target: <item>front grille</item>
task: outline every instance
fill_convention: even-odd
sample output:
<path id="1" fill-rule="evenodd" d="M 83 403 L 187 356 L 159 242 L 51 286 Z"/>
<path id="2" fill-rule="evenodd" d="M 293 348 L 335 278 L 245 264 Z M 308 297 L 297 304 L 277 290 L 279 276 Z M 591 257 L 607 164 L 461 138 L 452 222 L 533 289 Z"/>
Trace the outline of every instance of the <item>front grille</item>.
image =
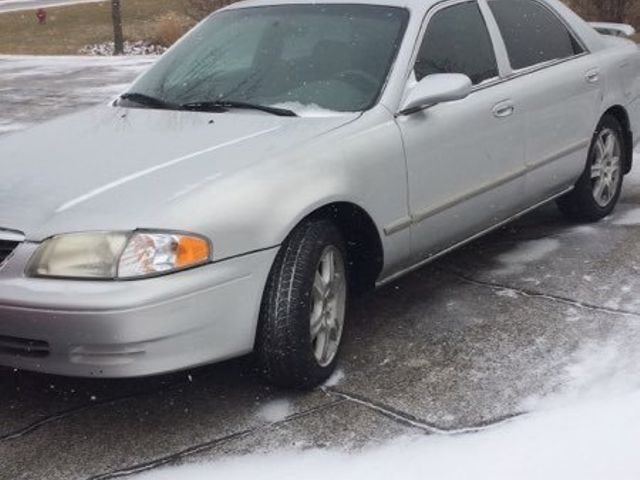
<path id="1" fill-rule="evenodd" d="M 15 249 L 18 246 L 19 242 L 13 241 L 4 240 L 0 240 L 0 264 L 2 264 L 9 256 Z"/>
<path id="2" fill-rule="evenodd" d="M 0 354 L 6 354 L 15 356 L 37 358 L 47 357 L 51 351 L 48 343 L 44 341 L 5 336 L 0 336 Z"/>

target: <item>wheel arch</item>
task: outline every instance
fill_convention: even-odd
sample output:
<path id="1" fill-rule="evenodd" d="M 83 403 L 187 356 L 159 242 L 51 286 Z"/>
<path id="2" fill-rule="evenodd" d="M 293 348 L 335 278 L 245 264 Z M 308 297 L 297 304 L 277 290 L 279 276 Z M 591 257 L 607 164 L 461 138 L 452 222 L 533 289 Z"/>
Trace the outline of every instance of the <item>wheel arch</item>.
<path id="1" fill-rule="evenodd" d="M 301 219 L 296 225 L 294 229 L 306 221 L 323 218 L 331 220 L 338 228 L 343 237 L 347 250 L 347 261 L 349 270 L 350 286 L 354 293 L 363 293 L 373 288 L 378 277 L 383 269 L 384 261 L 384 250 L 381 236 L 376 224 L 371 216 L 365 209 L 354 203 L 347 201 L 335 201 L 316 208 Z"/>
<path id="2" fill-rule="evenodd" d="M 601 120 L 605 115 L 610 115 L 617 119 L 623 128 L 624 140 L 624 174 L 628 174 L 631 170 L 633 165 L 633 135 L 629 115 L 626 109 L 620 105 L 613 105 L 605 111 L 601 117 Z"/>

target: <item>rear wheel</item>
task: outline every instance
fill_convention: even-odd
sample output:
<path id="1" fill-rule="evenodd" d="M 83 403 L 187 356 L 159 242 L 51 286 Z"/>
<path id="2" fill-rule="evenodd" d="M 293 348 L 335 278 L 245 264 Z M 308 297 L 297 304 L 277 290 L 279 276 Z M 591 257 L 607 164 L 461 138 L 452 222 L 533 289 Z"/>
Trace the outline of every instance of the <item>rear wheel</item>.
<path id="1" fill-rule="evenodd" d="M 260 370 L 268 380 L 280 386 L 302 388 L 314 387 L 324 382 L 335 369 L 344 327 L 348 289 L 345 246 L 337 226 L 327 220 L 322 219 L 305 222 L 291 234 L 279 252 L 271 272 L 264 295 L 261 312 L 256 347 Z"/>
<path id="2" fill-rule="evenodd" d="M 619 199 L 623 181 L 623 163 L 625 151 L 625 140 L 622 127 L 615 117 L 606 114 L 599 125 L 591 145 L 586 169 L 578 181 L 573 191 L 559 199 L 557 203 L 560 209 L 565 215 L 574 220 L 594 222 L 606 217 L 613 211 Z"/>

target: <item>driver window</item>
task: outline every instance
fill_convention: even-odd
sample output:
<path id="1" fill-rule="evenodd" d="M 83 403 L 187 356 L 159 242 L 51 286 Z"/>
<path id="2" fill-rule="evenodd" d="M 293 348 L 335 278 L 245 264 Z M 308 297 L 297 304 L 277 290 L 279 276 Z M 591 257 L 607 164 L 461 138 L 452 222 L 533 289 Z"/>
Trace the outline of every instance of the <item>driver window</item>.
<path id="1" fill-rule="evenodd" d="M 415 76 L 417 81 L 431 74 L 446 73 L 457 73 L 464 74 L 470 77 L 474 85 L 499 76 L 496 58 L 492 42 L 481 12 L 475 1 L 458 4 L 438 11 L 429 22 L 416 62 L 414 69 Z"/>

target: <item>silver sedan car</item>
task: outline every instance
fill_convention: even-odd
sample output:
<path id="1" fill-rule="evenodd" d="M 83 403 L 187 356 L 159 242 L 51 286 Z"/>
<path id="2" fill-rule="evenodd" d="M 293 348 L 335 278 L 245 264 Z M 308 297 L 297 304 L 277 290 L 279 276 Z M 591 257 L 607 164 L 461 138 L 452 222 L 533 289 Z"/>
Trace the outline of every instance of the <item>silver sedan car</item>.
<path id="1" fill-rule="evenodd" d="M 114 102 L 1 139 L 0 147 L 0 365 L 65 375 L 117 377 L 150 375 L 200 365 L 254 352 L 260 371 L 275 384 L 307 388 L 323 382 L 336 367 L 349 296 L 394 279 L 552 199 L 568 217 L 592 223 L 610 214 L 618 201 L 624 176 L 632 168 L 632 151 L 640 139 L 640 53 L 630 40 L 600 34 L 557 0 L 322 0 L 254 0 L 227 7 L 200 23 Z"/>

